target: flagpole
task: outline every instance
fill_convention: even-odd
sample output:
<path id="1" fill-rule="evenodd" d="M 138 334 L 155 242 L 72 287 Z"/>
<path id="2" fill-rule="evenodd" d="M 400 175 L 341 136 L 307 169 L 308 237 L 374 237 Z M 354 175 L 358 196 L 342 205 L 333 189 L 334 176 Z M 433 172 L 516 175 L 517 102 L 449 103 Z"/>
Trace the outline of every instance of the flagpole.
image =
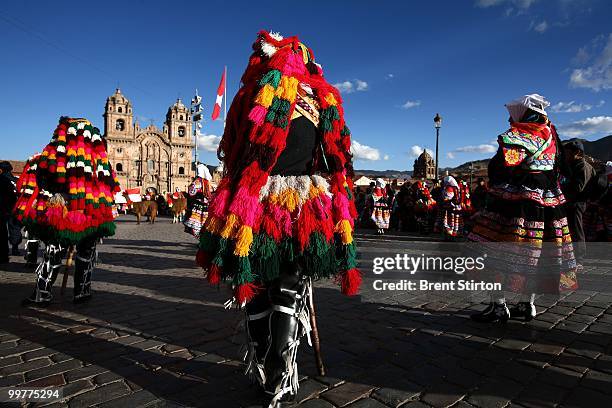
<path id="1" fill-rule="evenodd" d="M 224 126 L 224 131 L 225 129 L 226 122 L 227 108 L 226 104 L 227 98 L 227 66 L 224 66 L 224 75 L 225 79 L 224 88 L 224 99 L 223 97 L 224 103 L 224 122 L 223 120 Z"/>

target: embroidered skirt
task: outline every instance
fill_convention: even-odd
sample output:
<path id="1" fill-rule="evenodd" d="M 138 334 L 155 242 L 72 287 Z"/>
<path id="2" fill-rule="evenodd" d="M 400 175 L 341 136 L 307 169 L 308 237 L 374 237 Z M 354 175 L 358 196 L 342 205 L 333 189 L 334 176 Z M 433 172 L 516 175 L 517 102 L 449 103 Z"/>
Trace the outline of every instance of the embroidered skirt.
<path id="1" fill-rule="evenodd" d="M 442 232 L 447 239 L 454 239 L 462 236 L 464 228 L 464 218 L 461 210 L 455 210 L 448 208 L 442 207 L 438 210 L 435 228 L 435 232 Z"/>
<path id="2" fill-rule="evenodd" d="M 485 268 L 478 273 L 470 273 L 472 278 L 478 278 L 491 282 L 500 282 L 503 290 L 521 293 L 542 293 L 557 294 L 561 291 L 577 289 L 578 285 L 575 272 L 576 264 L 567 220 L 562 206 L 542 206 L 530 200 L 511 201 L 497 196 L 492 196 L 486 210 L 482 210 L 473 217 L 474 226 L 467 239 L 473 243 L 467 249 L 483 257 L 486 253 Z"/>
<path id="3" fill-rule="evenodd" d="M 266 284 L 277 278 L 282 269 L 299 267 L 303 275 L 316 279 L 333 276 L 340 270 L 347 270 L 357 267 L 354 244 L 345 245 L 335 237 L 332 213 L 332 198 L 327 181 L 322 177 L 316 175 L 308 176 L 285 176 L 275 175 L 269 177 L 259 196 L 261 211 L 253 228 L 253 239 L 247 256 L 237 256 L 235 252 L 240 252 L 241 241 L 232 239 L 230 229 L 208 225 L 200 240 L 200 253 L 208 253 L 212 258 L 208 281 L 218 282 L 218 278 L 211 279 L 211 275 L 221 273 L 220 278 L 231 278 L 234 285 L 240 284 L 244 276 L 248 276 L 253 281 Z M 209 230 L 218 230 L 219 234 L 212 234 Z M 342 248 L 346 248 L 349 254 L 342 253 Z M 217 221 L 211 218 L 211 224 Z"/>
<path id="4" fill-rule="evenodd" d="M 388 205 L 385 203 L 375 203 L 374 208 L 371 215 L 372 220 L 378 229 L 389 229 L 390 211 Z"/>
<path id="5" fill-rule="evenodd" d="M 199 239 L 201 229 L 205 222 L 208 215 L 208 204 L 200 200 L 194 200 L 187 212 L 187 216 L 184 222 L 185 232 L 190 234 Z"/>

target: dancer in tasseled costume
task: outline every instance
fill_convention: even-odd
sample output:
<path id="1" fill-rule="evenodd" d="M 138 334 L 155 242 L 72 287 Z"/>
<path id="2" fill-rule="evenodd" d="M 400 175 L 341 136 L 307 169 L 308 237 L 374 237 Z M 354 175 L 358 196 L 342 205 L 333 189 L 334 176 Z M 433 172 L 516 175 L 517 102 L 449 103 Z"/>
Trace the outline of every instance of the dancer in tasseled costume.
<path id="1" fill-rule="evenodd" d="M 85 119 L 61 117 L 50 143 L 46 146 L 41 155 L 31 159 L 20 179 L 18 185 L 20 195 L 15 208 L 16 216 L 25 226 L 29 239 L 37 239 L 45 243 L 44 258 L 37 268 L 36 286 L 32 294 L 24 300 L 24 304 L 48 305 L 52 299 L 51 288 L 57 277 L 63 259 L 69 246 L 74 245 L 76 249 L 74 280 L 74 303 L 90 300 L 91 292 L 91 278 L 96 255 L 96 242 L 103 237 L 113 235 L 115 230 L 112 210 L 114 193 L 119 191 L 119 185 L 108 159 L 105 144 L 98 129 Z M 31 248 L 33 254 L 37 248 Z"/>
<path id="2" fill-rule="evenodd" d="M 247 369 L 270 396 L 271 408 L 295 395 L 298 387 L 297 352 L 301 337 L 309 333 L 308 300 L 313 280 L 337 275 L 344 293 L 356 294 L 361 281 L 361 274 L 356 268 L 356 252 L 352 234 L 356 213 L 352 196 L 350 134 L 344 122 L 340 95 L 337 89 L 326 82 L 311 50 L 294 37 L 286 38 L 262 30 L 253 46 L 254 51 L 242 79 L 242 85 L 232 103 L 218 154 L 224 163 L 224 175 L 212 200 L 207 221 L 202 231 L 198 261 L 207 272 L 207 278 L 213 285 L 226 280 L 231 282 L 234 304 L 246 307 L 248 344 Z"/>

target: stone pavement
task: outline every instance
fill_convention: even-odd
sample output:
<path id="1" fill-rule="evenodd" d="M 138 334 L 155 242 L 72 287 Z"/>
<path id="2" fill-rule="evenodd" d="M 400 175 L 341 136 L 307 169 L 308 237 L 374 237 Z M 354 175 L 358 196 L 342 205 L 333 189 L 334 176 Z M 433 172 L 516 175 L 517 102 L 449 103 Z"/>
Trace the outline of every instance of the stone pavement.
<path id="1" fill-rule="evenodd" d="M 315 296 L 323 354 L 329 377 L 317 377 L 311 349 L 303 342 L 300 358 L 301 382 L 298 405 L 305 408 L 466 407 L 599 407 L 612 407 L 612 262 L 607 254 L 587 263 L 586 273 L 580 276 L 582 288 L 559 299 L 539 297 L 536 302 L 540 314 L 530 323 L 512 321 L 505 325 L 484 326 L 470 322 L 469 313 L 484 307 L 485 292 L 381 292 L 372 289 L 371 259 L 383 252 L 424 251 L 431 243 L 427 237 L 400 236 L 379 238 L 364 233 L 357 235 L 362 267 L 367 272 L 362 296 L 345 298 L 331 281 L 316 284 Z M 195 241 L 164 218 L 154 225 L 136 225 L 131 216 L 119 219 L 117 235 L 99 246 L 100 262 L 94 276 L 94 297 L 89 304 L 73 306 L 69 290 L 65 298 L 59 297 L 60 278 L 56 284 L 56 301 L 47 309 L 23 308 L 18 304 L 32 289 L 33 273 L 25 269 L 21 259 L 0 269 L 0 386 L 62 386 L 64 399 L 47 406 L 58 407 L 166 407 L 187 406 L 210 407 L 258 407 L 259 394 L 242 374 L 239 349 L 244 334 L 237 328 L 241 313 L 222 309 L 228 294 L 225 289 L 209 288 L 194 265 Z"/>

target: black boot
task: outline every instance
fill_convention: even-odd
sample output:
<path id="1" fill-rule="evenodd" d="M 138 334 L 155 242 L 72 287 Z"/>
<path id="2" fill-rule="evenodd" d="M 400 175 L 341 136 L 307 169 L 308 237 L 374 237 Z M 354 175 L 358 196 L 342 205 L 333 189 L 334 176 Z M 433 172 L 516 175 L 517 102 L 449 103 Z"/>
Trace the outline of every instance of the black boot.
<path id="1" fill-rule="evenodd" d="M 270 407 L 277 407 L 284 403 L 289 403 L 294 400 L 298 389 L 297 354 L 301 337 L 309 331 L 309 320 L 307 316 L 308 311 L 306 305 L 310 288 L 310 281 L 302 278 L 297 270 L 292 272 L 282 273 L 277 283 L 271 287 L 269 292 L 272 305 L 272 311 L 269 318 L 270 330 L 270 343 L 265 357 L 264 366 L 266 376 L 265 391 L 271 398 Z"/>
<path id="2" fill-rule="evenodd" d="M 28 239 L 26 243 L 26 249 L 25 253 L 24 258 L 26 262 L 26 266 L 33 266 L 37 264 L 38 256 L 39 240 L 32 240 Z"/>
<path id="3" fill-rule="evenodd" d="M 76 250 L 76 256 L 74 276 L 74 289 L 73 302 L 74 304 L 83 303 L 89 301 L 91 297 L 91 276 L 93 271 L 96 255 L 96 239 L 89 239 L 89 240 L 78 243 Z"/>
<path id="4" fill-rule="evenodd" d="M 488 323 L 495 323 L 499 322 L 503 323 L 507 322 L 510 317 L 510 311 L 505 303 L 490 303 L 488 307 L 484 311 L 470 315 L 471 319 L 477 322 Z"/>
<path id="5" fill-rule="evenodd" d="M 535 305 L 529 302 L 520 302 L 511 308 L 510 309 L 510 317 L 514 319 L 523 318 L 527 322 L 533 320 L 537 313 Z"/>
<path id="6" fill-rule="evenodd" d="M 244 359 L 247 366 L 245 373 L 250 376 L 251 381 L 264 387 L 266 381 L 266 377 L 263 364 L 270 340 L 269 337 L 269 318 L 271 311 L 271 306 L 267 291 L 262 291 L 246 305 L 246 318 L 247 348 Z"/>
<path id="7" fill-rule="evenodd" d="M 30 305 L 47 306 L 53 298 L 51 290 L 60 270 L 65 252 L 65 249 L 56 244 L 46 244 L 44 256 L 42 261 L 37 268 L 37 277 L 36 286 L 32 294 L 21 302 L 25 306 Z"/>

